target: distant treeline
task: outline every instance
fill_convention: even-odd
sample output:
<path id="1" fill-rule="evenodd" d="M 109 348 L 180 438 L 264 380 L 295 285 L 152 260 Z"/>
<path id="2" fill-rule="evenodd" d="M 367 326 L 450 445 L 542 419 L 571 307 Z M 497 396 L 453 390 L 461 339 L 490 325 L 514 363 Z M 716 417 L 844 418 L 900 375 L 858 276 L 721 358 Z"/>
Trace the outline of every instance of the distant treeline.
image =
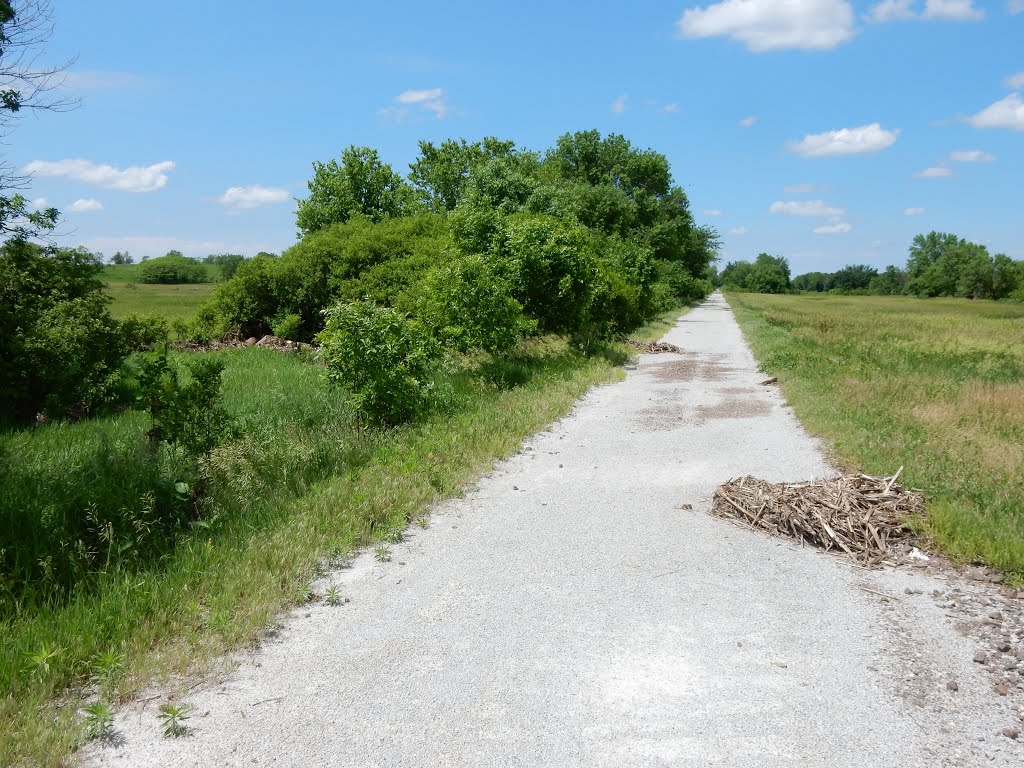
<path id="1" fill-rule="evenodd" d="M 986 247 L 951 234 L 932 231 L 926 235 L 920 234 L 913 239 L 905 268 L 889 265 L 882 271 L 867 265 L 848 265 L 834 272 L 809 272 L 790 279 L 788 264 L 784 258 L 761 254 L 755 263 L 741 261 L 728 263 L 719 277 L 719 284 L 729 289 L 768 293 L 793 291 L 880 295 L 942 296 L 978 299 L 1010 299 L 1024 302 L 1024 261 L 1016 261 L 1004 254 L 991 255 Z"/>

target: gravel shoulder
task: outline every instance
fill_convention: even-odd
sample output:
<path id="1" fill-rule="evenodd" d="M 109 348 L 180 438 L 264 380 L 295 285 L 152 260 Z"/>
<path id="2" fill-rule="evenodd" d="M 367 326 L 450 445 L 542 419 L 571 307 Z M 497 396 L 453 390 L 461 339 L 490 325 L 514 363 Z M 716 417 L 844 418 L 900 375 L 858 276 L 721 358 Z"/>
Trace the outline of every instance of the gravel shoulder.
<path id="1" fill-rule="evenodd" d="M 936 569 L 863 570 L 844 560 L 743 529 L 706 513 L 716 485 L 747 473 L 778 483 L 835 473 L 758 368 L 724 299 L 718 293 L 664 336 L 686 353 L 643 355 L 624 381 L 588 392 L 569 416 L 528 441 L 518 455 L 499 465 L 464 497 L 435 508 L 429 529 L 412 528 L 386 564 L 365 553 L 317 586 L 336 585 L 349 602 L 335 608 L 322 603 L 297 609 L 261 650 L 239 657 L 236 670 L 186 694 L 193 711 L 186 737 L 161 737 L 155 700 L 130 704 L 117 718 L 118 743 L 88 749 L 86 764 L 120 766 L 708 766 L 1018 766 L 1024 763 L 1024 741 L 1001 735 L 1024 707 L 1020 685 L 1001 696 L 993 690 L 993 676 L 1024 640 L 984 624 L 999 641 L 1009 636 L 1010 651 L 978 664 L 979 638 L 966 625 L 985 621 L 987 607 L 1019 619 L 1024 601 L 1000 596 L 995 588 Z M 977 606 L 973 619 L 960 608 Z"/>

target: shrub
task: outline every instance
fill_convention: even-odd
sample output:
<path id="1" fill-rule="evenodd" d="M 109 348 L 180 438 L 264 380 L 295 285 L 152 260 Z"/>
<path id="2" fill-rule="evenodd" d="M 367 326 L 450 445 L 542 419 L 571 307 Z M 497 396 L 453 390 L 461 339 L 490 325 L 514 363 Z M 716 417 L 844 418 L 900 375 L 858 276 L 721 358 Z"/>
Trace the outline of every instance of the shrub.
<path id="1" fill-rule="evenodd" d="M 130 315 L 120 322 L 121 333 L 125 343 L 128 348 L 135 351 L 145 351 L 160 343 L 167 341 L 170 335 L 170 328 L 166 319 L 161 316 L 150 316 Z"/>
<path id="2" fill-rule="evenodd" d="M 440 341 L 462 352 L 479 349 L 494 353 L 510 348 L 524 335 L 532 331 L 536 324 L 524 316 L 522 305 L 512 296 L 509 284 L 496 273 L 493 267 L 484 257 L 474 255 L 461 258 L 437 269 L 425 280 L 417 307 L 420 318 L 429 326 Z"/>
<path id="3" fill-rule="evenodd" d="M 281 315 L 276 318 L 272 326 L 272 331 L 273 335 L 279 338 L 291 340 L 297 339 L 302 332 L 302 320 L 300 315 L 291 312 L 291 314 Z"/>
<path id="4" fill-rule="evenodd" d="M 72 409 L 90 411 L 113 400 L 118 392 L 118 370 L 128 351 L 117 322 L 110 316 L 98 273 L 103 269 L 98 258 L 84 250 L 46 250 L 28 243 L 9 242 L 0 251 L 0 422 L 24 423 L 40 412 L 52 417 L 63 416 Z"/>
<path id="5" fill-rule="evenodd" d="M 153 284 L 171 284 L 202 283 L 208 281 L 208 274 L 205 268 L 198 260 L 186 257 L 176 251 L 171 251 L 165 256 L 149 260 L 140 266 L 137 278 L 139 282 Z"/>
<path id="6" fill-rule="evenodd" d="M 358 416 L 365 416 L 386 426 L 409 421 L 427 411 L 432 387 L 431 372 L 440 355 L 440 348 L 423 327 L 392 308 L 382 307 L 369 302 L 337 304 L 325 312 L 327 324 L 316 340 L 323 346 L 320 352 L 330 381 L 347 389 L 352 404 Z"/>

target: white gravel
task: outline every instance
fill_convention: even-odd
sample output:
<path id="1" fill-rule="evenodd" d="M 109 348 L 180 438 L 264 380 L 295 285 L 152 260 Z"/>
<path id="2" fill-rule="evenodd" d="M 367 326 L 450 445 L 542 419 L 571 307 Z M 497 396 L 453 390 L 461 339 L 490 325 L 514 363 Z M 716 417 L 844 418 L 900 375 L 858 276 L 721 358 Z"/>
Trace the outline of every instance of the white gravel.
<path id="1" fill-rule="evenodd" d="M 969 640 L 957 634 L 931 591 L 949 584 L 913 570 L 866 572 L 839 558 L 753 533 L 707 515 L 712 490 L 721 482 L 748 472 L 771 481 L 795 481 L 832 473 L 815 441 L 802 430 L 774 387 L 766 386 L 724 299 L 716 294 L 665 336 L 688 354 L 645 355 L 622 383 L 595 389 L 581 400 L 571 415 L 533 439 L 465 496 L 436 508 L 428 530 L 413 528 L 387 564 L 366 553 L 328 578 L 351 602 L 303 607 L 288 617 L 280 637 L 248 656 L 225 679 L 191 691 L 184 700 L 194 708 L 187 737 L 162 738 L 153 701 L 130 706 L 117 718 L 119 745 L 89 748 L 88 764 L 123 766 L 609 766 L 1021 766 L 1024 745 L 999 734 L 1014 723 L 1021 700 L 995 695 Z"/>

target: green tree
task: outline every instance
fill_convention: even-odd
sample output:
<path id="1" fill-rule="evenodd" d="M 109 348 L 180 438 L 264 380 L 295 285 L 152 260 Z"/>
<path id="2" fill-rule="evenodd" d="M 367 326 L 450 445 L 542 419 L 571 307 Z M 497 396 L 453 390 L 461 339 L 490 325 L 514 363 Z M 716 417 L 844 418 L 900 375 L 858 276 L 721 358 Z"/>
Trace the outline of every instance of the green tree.
<path id="1" fill-rule="evenodd" d="M 874 294 L 881 295 L 903 295 L 906 291 L 907 279 L 907 272 L 889 264 L 883 272 L 875 276 L 871 281 L 869 285 L 869 291 Z"/>
<path id="2" fill-rule="evenodd" d="M 297 201 L 297 227 L 303 235 L 323 229 L 331 224 L 345 222 L 358 213 L 374 221 L 403 216 L 416 211 L 418 207 L 413 190 L 389 165 L 381 161 L 377 150 L 367 147 L 358 147 L 353 145 L 342 151 L 340 164 L 335 160 L 314 163 L 314 178 L 307 184 L 310 194 L 306 199 Z"/>
<path id="3" fill-rule="evenodd" d="M 165 256 L 149 260 L 140 266 L 138 273 L 138 281 L 143 283 L 158 284 L 178 284 L 199 283 L 208 282 L 208 273 L 201 263 L 197 259 L 186 257 L 179 251 L 173 250 L 168 252 Z"/>
<path id="4" fill-rule="evenodd" d="M 784 257 L 772 256 L 766 253 L 760 253 L 754 263 L 749 278 L 749 289 L 756 292 L 765 293 L 784 293 L 790 289 L 790 270 L 788 262 Z"/>
<path id="5" fill-rule="evenodd" d="M 860 265 L 848 265 L 835 272 L 832 276 L 832 289 L 843 291 L 866 290 L 869 286 L 872 280 L 878 273 L 877 269 L 864 264 Z"/>
<path id="6" fill-rule="evenodd" d="M 416 161 L 410 165 L 409 179 L 423 204 L 430 210 L 439 213 L 453 210 L 458 204 L 473 170 L 482 163 L 492 159 L 509 157 L 515 153 L 514 142 L 500 140 L 494 137 L 486 137 L 480 142 L 469 143 L 464 139 L 443 141 L 438 147 L 428 141 L 419 141 L 420 154 Z"/>

